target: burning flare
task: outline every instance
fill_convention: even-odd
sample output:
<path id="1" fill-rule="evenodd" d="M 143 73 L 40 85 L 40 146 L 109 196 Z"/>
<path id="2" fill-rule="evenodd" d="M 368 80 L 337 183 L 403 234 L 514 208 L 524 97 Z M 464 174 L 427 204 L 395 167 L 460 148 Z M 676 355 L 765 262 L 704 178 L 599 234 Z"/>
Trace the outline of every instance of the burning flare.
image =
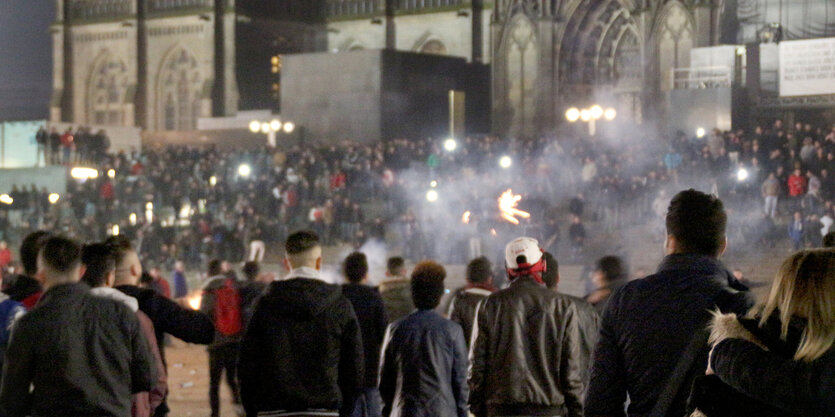
<path id="1" fill-rule="evenodd" d="M 512 193 L 512 189 L 508 189 L 499 197 L 498 202 L 499 208 L 501 212 L 501 215 L 504 219 L 513 224 L 518 225 L 519 221 L 516 216 L 523 218 L 529 218 L 530 214 L 529 213 L 516 208 L 519 202 L 522 198 L 521 195 L 516 195 Z"/>
<path id="2" fill-rule="evenodd" d="M 465 224 L 469 224 L 470 221 L 471 211 L 467 210 L 469 211 L 465 211 L 462 216 L 462 222 Z"/>
<path id="3" fill-rule="evenodd" d="M 201 305 L 202 299 L 202 292 L 198 291 L 187 297 L 187 302 L 190 308 L 194 310 L 199 310 Z"/>

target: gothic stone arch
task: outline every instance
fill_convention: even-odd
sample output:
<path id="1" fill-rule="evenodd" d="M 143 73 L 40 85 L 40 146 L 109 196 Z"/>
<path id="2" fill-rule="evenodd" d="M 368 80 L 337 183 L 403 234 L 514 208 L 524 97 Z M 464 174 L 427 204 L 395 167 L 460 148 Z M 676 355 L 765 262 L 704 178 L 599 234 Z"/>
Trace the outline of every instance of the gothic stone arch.
<path id="1" fill-rule="evenodd" d="M 202 95 L 203 78 L 194 55 L 183 47 L 178 45 L 170 50 L 163 62 L 158 73 L 156 90 L 158 127 L 162 130 L 191 130 L 195 128 L 197 119 L 200 115 L 200 102 Z"/>
<path id="2" fill-rule="evenodd" d="M 107 50 L 103 50 L 94 61 L 88 81 L 86 99 L 87 123 L 91 124 L 116 126 L 124 124 L 126 108 L 127 94 L 129 84 L 127 67 L 124 61 Z"/>

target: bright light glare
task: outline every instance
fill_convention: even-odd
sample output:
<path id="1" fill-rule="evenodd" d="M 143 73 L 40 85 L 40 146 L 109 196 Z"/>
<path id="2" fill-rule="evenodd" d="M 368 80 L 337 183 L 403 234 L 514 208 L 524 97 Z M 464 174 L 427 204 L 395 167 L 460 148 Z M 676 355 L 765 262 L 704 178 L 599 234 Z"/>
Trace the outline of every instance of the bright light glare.
<path id="1" fill-rule="evenodd" d="M 270 123 L 265 122 L 261 124 L 261 132 L 265 134 L 269 133 L 271 128 Z"/>
<path id="2" fill-rule="evenodd" d="M 737 172 L 736 177 L 737 175 L 737 179 L 739 182 L 743 182 L 747 180 L 749 176 L 749 172 L 744 168 L 740 168 Z"/>
<path id="3" fill-rule="evenodd" d="M 438 182 L 436 180 L 432 180 L 430 183 L 430 187 L 432 188 L 436 188 L 438 186 Z"/>
<path id="4" fill-rule="evenodd" d="M 438 192 L 434 190 L 430 190 L 426 193 L 426 197 L 427 201 L 431 202 L 435 202 L 438 200 L 439 196 Z"/>
<path id="5" fill-rule="evenodd" d="M 115 178 L 116 173 L 115 169 L 109 169 L 107 172 L 107 176 L 112 179 L 113 178 Z"/>
<path id="6" fill-rule="evenodd" d="M 278 119 L 273 119 L 270 123 L 270 127 L 272 131 L 280 131 L 282 127 L 282 124 L 280 120 Z"/>
<path id="7" fill-rule="evenodd" d="M 59 194 L 55 193 L 51 193 L 50 195 L 49 193 L 48 199 L 51 204 L 54 204 L 58 202 L 60 197 Z"/>
<path id="8" fill-rule="evenodd" d="M 702 138 L 705 136 L 706 132 L 704 128 L 700 127 L 696 129 L 696 135 L 698 138 Z"/>
<path id="9" fill-rule="evenodd" d="M 249 165 L 245 164 L 241 164 L 238 168 L 238 174 L 242 177 L 248 177 L 251 173 L 251 168 Z"/>
<path id="10" fill-rule="evenodd" d="M 605 110 L 604 114 L 604 118 L 609 121 L 611 121 L 615 119 L 617 114 L 615 109 L 613 108 L 609 108 Z"/>
<path id="11" fill-rule="evenodd" d="M 72 178 L 80 180 L 85 179 L 83 180 L 90 179 L 94 179 L 98 177 L 98 170 L 91 168 L 80 167 L 72 168 L 70 173 Z"/>
<path id="12" fill-rule="evenodd" d="M 445 150 L 449 152 L 453 152 L 457 147 L 457 143 L 455 139 L 453 138 L 450 138 L 446 139 L 443 145 Z"/>
<path id="13" fill-rule="evenodd" d="M 283 128 L 285 133 L 289 134 L 293 132 L 295 128 L 295 126 L 293 122 L 285 122 Z"/>
<path id="14" fill-rule="evenodd" d="M 211 186 L 215 186 L 217 183 L 217 177 L 213 175 L 209 179 L 209 183 Z"/>
<path id="15" fill-rule="evenodd" d="M 112 226 L 111 233 L 114 236 L 118 236 L 120 232 L 120 229 L 118 224 L 115 224 Z"/>
<path id="16" fill-rule="evenodd" d="M 7 194 L 0 194 L 0 203 L 7 204 L 5 205 L 10 205 L 12 204 L 14 200 Z"/>
<path id="17" fill-rule="evenodd" d="M 465 211 L 462 216 L 462 223 L 467 224 L 469 224 L 471 215 L 471 211 L 467 210 L 469 211 Z"/>
<path id="18" fill-rule="evenodd" d="M 583 122 L 587 122 L 591 120 L 591 113 L 588 109 L 584 109 L 580 111 L 580 118 Z"/>
<path id="19" fill-rule="evenodd" d="M 256 120 L 252 120 L 249 124 L 249 130 L 253 133 L 258 133 L 261 129 L 261 124 L 260 122 Z"/>
<path id="20" fill-rule="evenodd" d="M 136 213 L 131 213 L 129 216 L 129 221 L 132 226 L 135 226 L 137 222 L 137 217 Z"/>
<path id="21" fill-rule="evenodd" d="M 146 206 L 146 210 L 151 211 L 153 210 L 154 206 L 152 202 L 147 202 L 145 208 Z"/>
<path id="22" fill-rule="evenodd" d="M 589 110 L 592 118 L 596 120 L 601 118 L 602 117 L 604 112 L 601 106 L 599 105 L 593 105 Z"/>
<path id="23" fill-rule="evenodd" d="M 502 156 L 499 161 L 500 168 L 501 167 L 506 169 L 509 168 L 512 164 L 512 159 L 508 156 Z"/>
<path id="24" fill-rule="evenodd" d="M 580 111 L 579 109 L 575 107 L 571 107 L 566 111 L 565 116 L 568 121 L 573 123 L 580 119 Z"/>

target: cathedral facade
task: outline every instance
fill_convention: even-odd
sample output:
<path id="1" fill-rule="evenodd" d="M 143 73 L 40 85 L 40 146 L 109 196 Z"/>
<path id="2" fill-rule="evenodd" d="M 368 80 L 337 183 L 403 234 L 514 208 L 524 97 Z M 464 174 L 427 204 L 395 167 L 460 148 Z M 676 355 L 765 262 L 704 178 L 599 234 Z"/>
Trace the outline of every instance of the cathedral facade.
<path id="1" fill-rule="evenodd" d="M 617 108 L 619 118 L 639 123 L 664 117 L 666 93 L 673 88 L 673 69 L 689 67 L 691 48 L 739 42 L 738 29 L 728 27 L 729 16 L 751 4 L 770 0 L 124 0 L 56 0 L 59 15 L 52 29 L 54 41 L 54 94 L 51 106 L 52 120 L 105 125 L 140 126 L 149 130 L 194 130 L 197 118 L 231 116 L 240 109 L 279 108 L 282 54 L 385 48 L 458 57 L 491 66 L 491 104 L 494 133 L 525 136 L 550 131 L 564 121 L 565 108 L 598 102 Z"/>

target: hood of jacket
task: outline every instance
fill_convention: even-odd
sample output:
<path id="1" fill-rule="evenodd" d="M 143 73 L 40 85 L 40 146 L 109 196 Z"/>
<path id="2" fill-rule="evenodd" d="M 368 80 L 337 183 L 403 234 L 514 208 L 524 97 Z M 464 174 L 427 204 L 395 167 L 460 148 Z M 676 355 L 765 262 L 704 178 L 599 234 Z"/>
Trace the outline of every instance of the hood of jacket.
<path id="1" fill-rule="evenodd" d="M 278 281 L 271 283 L 261 301 L 263 303 L 267 303 L 280 314 L 299 319 L 307 319 L 318 316 L 342 297 L 341 287 L 316 279 L 299 277 L 283 281 Z"/>
<path id="2" fill-rule="evenodd" d="M 137 299 L 127 295 L 120 291 L 113 288 L 105 287 L 99 287 L 89 290 L 94 296 L 111 299 L 122 303 L 129 307 L 134 313 L 138 311 L 139 307 Z"/>

